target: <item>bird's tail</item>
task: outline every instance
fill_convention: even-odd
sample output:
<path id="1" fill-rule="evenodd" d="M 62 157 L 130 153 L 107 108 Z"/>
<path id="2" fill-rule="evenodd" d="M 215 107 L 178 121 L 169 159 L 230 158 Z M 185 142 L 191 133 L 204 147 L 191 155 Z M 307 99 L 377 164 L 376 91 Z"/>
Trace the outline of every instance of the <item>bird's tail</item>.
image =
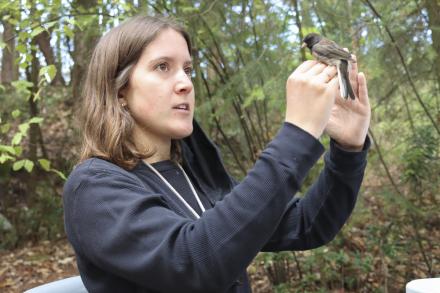
<path id="1" fill-rule="evenodd" d="M 354 100 L 355 96 L 352 88 L 350 83 L 348 67 L 348 61 L 346 60 L 341 60 L 341 61 L 337 67 L 338 72 L 338 76 L 340 88 L 340 93 L 342 97 L 346 99 L 349 97 Z"/>

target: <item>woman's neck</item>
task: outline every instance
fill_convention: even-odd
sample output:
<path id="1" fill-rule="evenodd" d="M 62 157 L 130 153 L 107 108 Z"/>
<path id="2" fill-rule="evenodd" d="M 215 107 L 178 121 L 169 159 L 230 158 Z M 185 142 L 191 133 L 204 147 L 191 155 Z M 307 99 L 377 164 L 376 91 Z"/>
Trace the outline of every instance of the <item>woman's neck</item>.
<path id="1" fill-rule="evenodd" d="M 170 159 L 171 145 L 171 138 L 165 138 L 152 134 L 154 133 L 143 131 L 138 128 L 133 131 L 134 136 L 134 140 L 136 145 L 139 150 L 143 150 L 154 151 L 153 155 L 143 160 L 143 161 L 151 164 L 153 163 Z"/>
<path id="2" fill-rule="evenodd" d="M 160 161 L 169 160 L 170 158 L 170 147 L 167 147 L 167 149 L 164 149 L 160 147 L 156 151 L 153 155 L 143 160 L 143 161 L 148 163 L 150 164 L 155 163 Z"/>

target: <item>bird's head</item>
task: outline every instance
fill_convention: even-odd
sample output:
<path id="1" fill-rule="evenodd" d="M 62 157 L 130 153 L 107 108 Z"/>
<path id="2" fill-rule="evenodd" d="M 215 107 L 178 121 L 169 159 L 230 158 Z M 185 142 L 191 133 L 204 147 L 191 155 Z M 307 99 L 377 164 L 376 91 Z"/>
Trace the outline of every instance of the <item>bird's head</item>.
<path id="1" fill-rule="evenodd" d="M 318 34 L 316 33 L 310 33 L 304 37 L 303 42 L 301 46 L 301 48 L 307 47 L 310 49 L 323 38 Z"/>

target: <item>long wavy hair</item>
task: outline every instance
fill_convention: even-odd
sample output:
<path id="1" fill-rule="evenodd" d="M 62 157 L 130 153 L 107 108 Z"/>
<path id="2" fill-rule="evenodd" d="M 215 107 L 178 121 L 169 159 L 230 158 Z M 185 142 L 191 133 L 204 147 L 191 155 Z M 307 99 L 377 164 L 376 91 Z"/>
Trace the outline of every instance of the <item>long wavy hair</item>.
<path id="1" fill-rule="evenodd" d="M 90 61 L 84 85 L 81 107 L 81 129 L 83 138 L 80 158 L 80 162 L 92 157 L 98 157 L 112 162 L 126 169 L 131 169 L 142 159 L 148 158 L 154 154 L 155 150 L 151 148 L 141 150 L 136 147 L 132 136 L 135 122 L 129 111 L 118 102 L 119 94 L 128 84 L 129 78 L 135 65 L 138 61 L 143 51 L 163 29 L 171 28 L 180 33 L 186 40 L 189 52 L 191 56 L 191 44 L 189 35 L 180 24 L 170 18 L 146 16 L 136 16 L 107 32 L 99 41 L 95 48 Z M 171 146 L 171 159 L 178 160 L 180 156 L 179 142 L 173 140 Z"/>

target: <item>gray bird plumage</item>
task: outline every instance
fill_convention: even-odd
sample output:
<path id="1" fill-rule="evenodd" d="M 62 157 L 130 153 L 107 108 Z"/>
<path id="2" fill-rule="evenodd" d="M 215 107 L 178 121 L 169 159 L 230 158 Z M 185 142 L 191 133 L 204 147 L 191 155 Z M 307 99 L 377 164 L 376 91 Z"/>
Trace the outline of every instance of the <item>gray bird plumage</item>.
<path id="1" fill-rule="evenodd" d="M 338 72 L 338 76 L 340 87 L 340 92 L 342 97 L 346 99 L 349 97 L 354 100 L 355 99 L 355 95 L 351 86 L 349 76 L 348 66 L 348 62 L 350 61 L 354 62 L 350 53 L 344 50 L 337 44 L 333 41 L 325 38 L 315 33 L 310 33 L 303 39 L 303 43 L 302 47 L 308 47 L 315 58 L 319 61 L 328 65 L 332 65 L 337 67 Z"/>

